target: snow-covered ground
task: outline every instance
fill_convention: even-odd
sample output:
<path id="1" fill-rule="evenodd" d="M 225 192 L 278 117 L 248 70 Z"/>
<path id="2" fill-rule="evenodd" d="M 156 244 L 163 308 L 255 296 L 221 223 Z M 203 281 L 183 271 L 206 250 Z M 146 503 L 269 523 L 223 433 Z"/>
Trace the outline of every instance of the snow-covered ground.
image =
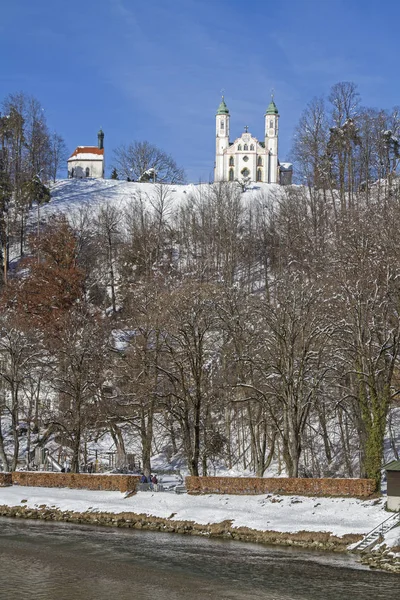
<path id="1" fill-rule="evenodd" d="M 52 214 L 63 213 L 70 217 L 81 208 L 89 207 L 92 213 L 96 213 L 96 207 L 100 207 L 105 204 L 111 204 L 121 209 L 125 208 L 136 199 L 140 198 L 146 208 L 150 209 L 158 206 L 160 197 L 160 184 L 130 182 L 106 179 L 68 179 L 59 180 L 51 186 L 51 202 L 42 206 L 41 211 L 42 218 Z M 180 185 L 164 184 L 162 195 L 164 202 L 165 216 L 183 205 L 191 194 L 196 194 L 210 189 L 210 184 L 195 184 Z M 282 197 L 286 190 L 279 185 L 258 183 L 252 185 L 242 195 L 244 205 L 259 197 L 261 192 L 263 197 L 272 199 Z M 32 211 L 32 219 L 36 218 L 35 211 Z"/>
<path id="2" fill-rule="evenodd" d="M 113 492 L 14 486 L 0 489 L 0 505 L 36 508 L 42 505 L 63 510 L 80 512 L 93 511 L 115 513 L 130 512 L 180 521 L 184 520 L 204 524 L 219 523 L 226 520 L 231 520 L 234 527 L 247 527 L 261 531 L 294 532 L 302 531 L 329 532 L 337 536 L 366 533 L 383 521 L 388 516 L 384 509 L 384 501 L 337 498 L 314 498 L 264 495 L 250 496 L 216 495 L 195 496 L 183 495 L 165 492 L 139 492 L 134 496 L 126 499 L 120 492 Z"/>

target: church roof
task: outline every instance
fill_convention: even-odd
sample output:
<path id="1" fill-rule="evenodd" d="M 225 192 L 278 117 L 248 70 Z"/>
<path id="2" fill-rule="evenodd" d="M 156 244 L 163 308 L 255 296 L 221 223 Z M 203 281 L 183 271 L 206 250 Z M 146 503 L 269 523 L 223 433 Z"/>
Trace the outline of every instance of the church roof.
<path id="1" fill-rule="evenodd" d="M 272 99 L 269 105 L 268 106 L 266 113 L 268 115 L 278 115 L 278 109 L 273 99 Z"/>
<path id="2" fill-rule="evenodd" d="M 224 98 L 222 95 L 222 99 L 220 104 L 217 110 L 217 115 L 224 114 L 229 115 L 229 111 L 226 104 L 224 100 Z"/>
<path id="3" fill-rule="evenodd" d="M 73 160 L 103 160 L 104 156 L 104 149 L 101 149 L 96 146 L 78 146 L 71 155 L 68 161 Z"/>

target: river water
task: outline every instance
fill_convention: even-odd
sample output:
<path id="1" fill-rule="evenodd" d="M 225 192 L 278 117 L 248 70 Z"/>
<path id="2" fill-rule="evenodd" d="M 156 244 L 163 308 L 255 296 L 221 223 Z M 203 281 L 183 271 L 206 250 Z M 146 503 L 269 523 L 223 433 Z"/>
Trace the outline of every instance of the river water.
<path id="1" fill-rule="evenodd" d="M 149 599 L 172 600 L 205 600 L 209 599 L 236 600 L 252 599 L 279 600 L 399 600 L 399 578 L 395 575 L 367 570 L 357 563 L 355 557 L 341 554 L 321 553 L 227 541 L 168 534 L 0 518 L 0 600 L 145 600 Z"/>

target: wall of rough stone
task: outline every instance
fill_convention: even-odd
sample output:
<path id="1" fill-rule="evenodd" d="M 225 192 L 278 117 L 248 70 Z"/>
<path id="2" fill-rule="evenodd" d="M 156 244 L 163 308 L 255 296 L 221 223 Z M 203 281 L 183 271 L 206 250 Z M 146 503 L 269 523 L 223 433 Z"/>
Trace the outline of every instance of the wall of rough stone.
<path id="1" fill-rule="evenodd" d="M 135 491 L 141 476 L 131 475 L 112 475 L 77 473 L 58 473 L 42 472 L 16 471 L 11 474 L 13 484 L 17 485 L 35 487 L 49 487 L 97 490 L 126 492 L 129 491 Z"/>
<path id="2" fill-rule="evenodd" d="M 115 514 L 111 513 L 65 511 L 52 507 L 31 508 L 24 505 L 11 507 L 0 504 L 0 517 L 13 517 L 27 519 L 39 519 L 80 524 L 101 525 L 142 530 L 160 531 L 164 533 L 174 533 L 207 537 L 218 537 L 232 540 L 294 546 L 324 550 L 346 551 L 348 545 L 361 540 L 363 535 L 357 534 L 346 534 L 341 537 L 335 536 L 328 532 L 313 532 L 301 531 L 294 533 L 287 532 L 261 531 L 245 527 L 235 527 L 230 520 L 217 523 L 203 524 L 198 524 L 192 521 L 177 521 L 172 518 L 162 518 L 150 515 L 132 513 L 128 512 Z"/>
<path id="3" fill-rule="evenodd" d="M 209 493 L 222 494 L 263 494 L 270 493 L 294 495 L 317 496 L 358 497 L 363 498 L 371 496 L 376 490 L 375 480 L 366 479 L 312 478 L 245 478 L 223 477 L 198 477 L 188 476 L 186 480 L 186 487 L 189 494 L 205 494 Z"/>

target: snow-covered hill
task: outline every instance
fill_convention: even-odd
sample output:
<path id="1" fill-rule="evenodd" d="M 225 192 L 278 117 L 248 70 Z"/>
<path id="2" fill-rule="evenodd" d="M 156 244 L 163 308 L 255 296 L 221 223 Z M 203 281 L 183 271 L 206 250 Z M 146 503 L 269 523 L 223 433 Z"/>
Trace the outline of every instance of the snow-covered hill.
<path id="1" fill-rule="evenodd" d="M 57 181 L 51 188 L 51 202 L 41 208 L 41 219 L 45 218 L 52 214 L 63 213 L 70 216 L 85 207 L 93 211 L 105 204 L 113 204 L 122 210 L 134 201 L 140 199 L 149 210 L 157 206 L 160 200 L 160 185 L 151 183 L 141 183 L 101 179 L 67 179 Z M 172 216 L 177 208 L 183 205 L 190 195 L 196 195 L 211 189 L 209 184 L 190 184 L 186 185 L 164 185 L 162 191 L 167 207 L 167 213 Z M 278 185 L 260 183 L 252 186 L 242 194 L 243 204 L 247 205 L 261 197 L 272 200 L 278 198 L 283 194 L 285 189 Z"/>

